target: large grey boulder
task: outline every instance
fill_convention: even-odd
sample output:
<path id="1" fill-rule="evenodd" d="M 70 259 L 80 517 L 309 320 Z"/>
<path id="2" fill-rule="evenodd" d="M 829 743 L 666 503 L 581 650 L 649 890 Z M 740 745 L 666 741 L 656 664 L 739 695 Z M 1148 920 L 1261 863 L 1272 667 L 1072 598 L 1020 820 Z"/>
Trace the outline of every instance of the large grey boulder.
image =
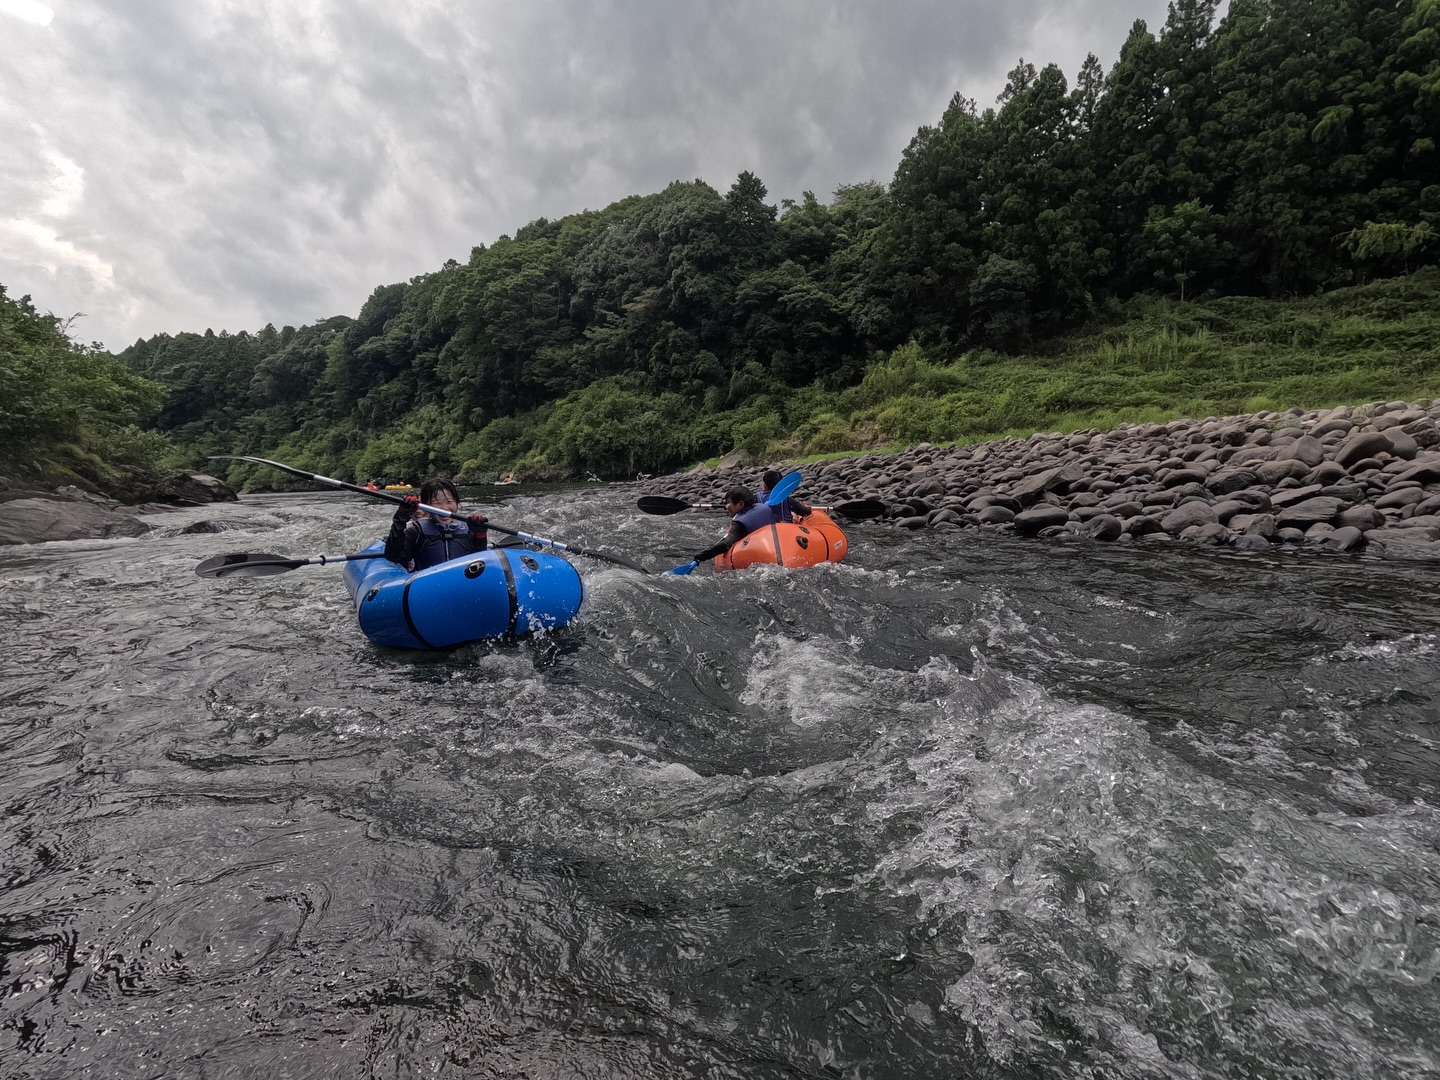
<path id="1" fill-rule="evenodd" d="M 1161 524 L 1166 533 L 1177 534 L 1192 526 L 1218 523 L 1213 508 L 1206 503 L 1196 502 L 1183 504 L 1167 513 L 1161 518 Z"/>
<path id="2" fill-rule="evenodd" d="M 1440 480 L 1440 455 L 1430 455 L 1418 457 L 1402 471 L 1394 474 L 1391 484 L 1403 481 L 1413 480 L 1425 483 L 1432 483 Z"/>
<path id="3" fill-rule="evenodd" d="M 1016 515 L 1013 511 L 1001 505 L 989 503 L 976 512 L 976 518 L 982 524 L 1005 524 L 1014 520 Z"/>
<path id="4" fill-rule="evenodd" d="M 1353 430 L 1353 424 L 1342 416 L 1319 422 L 1310 432 L 1310 436 L 1318 439 L 1328 434 L 1336 433 L 1347 435 Z"/>
<path id="5" fill-rule="evenodd" d="M 1409 460 L 1415 458 L 1420 448 L 1417 441 L 1399 427 L 1393 427 L 1385 430 L 1384 435 L 1388 443 L 1388 450 L 1395 457 Z"/>
<path id="6" fill-rule="evenodd" d="M 1334 522 L 1341 529 L 1352 527 L 1357 528 L 1363 531 L 1379 527 L 1384 524 L 1385 518 L 1374 505 L 1362 504 L 1343 511 L 1335 517 Z"/>
<path id="7" fill-rule="evenodd" d="M 1288 447 L 1281 451 L 1277 460 L 1298 460 L 1311 467 L 1318 465 L 1325 459 L 1325 447 L 1319 440 L 1312 435 L 1306 435 L 1299 438 Z"/>
<path id="8" fill-rule="evenodd" d="M 1318 465 L 1305 476 L 1301 478 L 1302 484 L 1310 484 L 1325 485 L 1349 478 L 1349 470 L 1332 461 L 1326 461 Z"/>
<path id="9" fill-rule="evenodd" d="M 1156 518 L 1142 514 L 1127 520 L 1125 524 L 1126 533 L 1135 538 L 1141 538 L 1149 536 L 1168 536 L 1160 522 Z"/>
<path id="10" fill-rule="evenodd" d="M 1405 426 L 1402 430 L 1412 438 L 1420 448 L 1430 448 L 1440 444 L 1440 430 L 1432 419 L 1426 417 Z"/>
<path id="11" fill-rule="evenodd" d="M 1211 545 L 1228 545 L 1234 538 L 1234 534 L 1231 530 L 1217 522 L 1211 522 L 1203 525 L 1192 526 L 1183 533 L 1181 537 L 1197 543 Z"/>
<path id="12" fill-rule="evenodd" d="M 151 530 L 151 526 L 132 515 L 88 500 L 69 500 L 42 498 L 23 498 L 0 504 L 0 544 L 26 544 L 55 541 L 139 536 Z"/>
<path id="13" fill-rule="evenodd" d="M 1350 436 L 1334 456 L 1334 461 L 1343 467 L 1350 469 L 1357 463 L 1382 451 L 1389 452 L 1391 444 L 1383 433 L 1376 431 L 1362 431 Z"/>
<path id="14" fill-rule="evenodd" d="M 1323 545 L 1330 549 L 1345 552 L 1356 551 L 1364 548 L 1366 542 L 1363 531 L 1359 528 L 1352 526 L 1347 526 L 1336 530 L 1322 541 Z"/>
<path id="15" fill-rule="evenodd" d="M 1219 470 L 1205 480 L 1204 485 L 1207 490 L 1217 495 L 1222 495 L 1249 488 L 1258 480 L 1255 472 L 1244 468 L 1232 467 Z"/>
<path id="16" fill-rule="evenodd" d="M 185 506 L 195 506 L 224 501 L 237 501 L 237 493 L 224 482 L 205 473 L 178 473 L 157 485 L 156 494 L 159 501 Z"/>
<path id="17" fill-rule="evenodd" d="M 1270 541 L 1262 535 L 1247 533 L 1234 537 L 1231 546 L 1238 551 L 1262 551 L 1269 550 L 1272 545 Z"/>
<path id="18" fill-rule="evenodd" d="M 1303 501 L 1319 494 L 1323 488 L 1319 483 L 1281 491 L 1278 491 L 1271 495 L 1271 507 L 1276 509 Z"/>
<path id="19" fill-rule="evenodd" d="M 1102 513 L 1093 518 L 1085 524 L 1082 530 L 1083 534 L 1094 539 L 1104 541 L 1115 541 L 1125 532 L 1124 522 L 1115 515 Z"/>
<path id="20" fill-rule="evenodd" d="M 1065 489 L 1070 483 L 1080 479 L 1084 475 L 1075 465 L 1065 465 L 1044 470 L 1033 475 L 1027 476 L 1015 483 L 1011 492 L 1012 497 L 1022 505 L 1028 505 L 1036 501 L 1045 493 Z"/>
<path id="21" fill-rule="evenodd" d="M 1374 501 L 1374 507 L 1378 510 L 1389 508 L 1401 508 L 1424 501 L 1426 496 L 1423 490 L 1417 487 L 1405 487 L 1391 489 Z"/>
<path id="22" fill-rule="evenodd" d="M 1165 488 L 1170 489 L 1191 485 L 1201 486 L 1205 481 L 1208 475 L 1202 468 L 1178 468 L 1170 471 L 1162 478 L 1161 483 Z M 1243 487 L 1249 484 L 1238 485 Z"/>
<path id="23" fill-rule="evenodd" d="M 1255 474 L 1258 482 L 1267 485 L 1274 485 L 1287 478 L 1299 479 L 1308 475 L 1312 468 L 1303 461 L 1292 458 L 1262 463 L 1256 467 Z"/>
<path id="24" fill-rule="evenodd" d="M 1233 530 L 1238 531 L 1242 529 L 1245 535 L 1258 535 L 1269 541 L 1278 535 L 1279 527 L 1275 517 L 1268 512 L 1249 516 L 1242 526 L 1238 519 L 1232 519 Z"/>
<path id="25" fill-rule="evenodd" d="M 1327 496 L 1317 496 L 1282 508 L 1276 512 L 1276 519 L 1281 528 L 1291 527 L 1305 529 L 1317 523 L 1328 523 L 1347 507 L 1341 500 Z"/>
<path id="26" fill-rule="evenodd" d="M 1023 511 L 1013 519 L 1014 528 L 1022 535 L 1035 536 L 1044 528 L 1064 525 L 1069 519 L 1069 513 L 1063 508 L 1047 504 L 1043 504 L 1034 508 Z"/>

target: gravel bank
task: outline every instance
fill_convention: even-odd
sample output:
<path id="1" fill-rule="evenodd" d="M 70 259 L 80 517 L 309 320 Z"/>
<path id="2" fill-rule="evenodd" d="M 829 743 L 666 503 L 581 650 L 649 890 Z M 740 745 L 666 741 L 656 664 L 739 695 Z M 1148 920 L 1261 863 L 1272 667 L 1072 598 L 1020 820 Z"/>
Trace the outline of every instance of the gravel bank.
<path id="1" fill-rule="evenodd" d="M 1440 403 L 1380 402 L 1315 411 L 1273 412 L 1037 435 L 953 448 L 920 445 L 899 453 L 847 457 L 804 467 L 800 499 L 820 505 L 874 498 L 886 504 L 885 520 L 905 529 L 990 528 L 1039 538 L 1079 538 L 1112 543 L 1192 543 L 1258 551 L 1283 546 L 1317 546 L 1336 551 L 1440 559 Z M 645 482 L 643 492 L 711 503 L 731 482 L 756 486 L 759 468 L 699 471 Z"/>

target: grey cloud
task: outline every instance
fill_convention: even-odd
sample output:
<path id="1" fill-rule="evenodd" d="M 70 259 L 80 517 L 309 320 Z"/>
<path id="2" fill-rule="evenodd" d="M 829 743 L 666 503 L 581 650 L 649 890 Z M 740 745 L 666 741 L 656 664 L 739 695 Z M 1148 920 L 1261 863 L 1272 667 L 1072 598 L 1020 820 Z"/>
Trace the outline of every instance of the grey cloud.
<path id="1" fill-rule="evenodd" d="M 1163 22 L 1164 0 L 1028 0 L 829 5 L 797 0 L 746 0 L 704 5 L 651 0 L 383 3 L 337 0 L 291 3 L 226 0 L 77 0 L 58 7 L 51 26 L 12 34 L 13 19 L 0 23 L 0 192 L 8 209 L 0 209 L 0 281 L 54 309 L 91 311 L 90 335 L 119 345 L 160 330 L 250 328 L 355 312 L 374 286 L 423 273 L 539 216 L 556 217 L 698 176 L 724 191 L 742 169 L 760 176 L 775 202 L 811 189 L 824 200 L 839 184 L 888 179 L 916 128 L 936 121 L 955 90 L 989 105 L 1015 61 L 1058 62 L 1071 77 L 1088 48 L 1109 65 L 1134 18 Z M 47 218 L 51 151 L 83 168 L 83 198 Z"/>

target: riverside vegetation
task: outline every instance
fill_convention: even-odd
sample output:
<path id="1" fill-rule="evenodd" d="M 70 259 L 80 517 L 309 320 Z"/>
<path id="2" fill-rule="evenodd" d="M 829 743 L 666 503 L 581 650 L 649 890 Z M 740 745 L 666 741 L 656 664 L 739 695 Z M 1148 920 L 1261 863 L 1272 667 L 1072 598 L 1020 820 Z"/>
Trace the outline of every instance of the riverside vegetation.
<path id="1" fill-rule="evenodd" d="M 415 427 L 356 444 L 358 465 L 345 469 L 343 455 L 330 466 L 359 480 L 455 469 L 464 479 L 483 480 L 504 470 L 543 480 L 576 477 L 591 469 L 627 479 L 636 471 L 669 472 L 717 450 L 736 448 L 744 460 L 818 461 L 859 451 L 886 452 L 920 442 L 965 444 L 1044 431 L 1071 431 L 1205 416 L 1440 397 L 1440 270 L 1427 270 L 1288 302 L 1241 296 L 1197 302 L 1139 296 L 1042 351 L 1008 355 L 977 349 L 947 358 L 912 342 L 878 354 L 855 385 L 830 390 L 822 382 L 767 394 L 735 411 L 707 416 L 673 394 L 653 398 L 612 385 L 595 387 L 527 415 L 492 424 L 482 433 L 452 444 L 441 429 L 428 451 Z M 272 451 L 279 458 L 325 472 L 313 444 L 289 441 Z M 235 484 L 271 485 L 275 478 L 242 466 L 228 474 Z M 465 448 L 488 445 L 502 430 L 512 438 L 476 459 Z M 213 452 L 229 452 L 221 429 L 209 435 Z M 414 440 L 414 450 L 390 458 L 397 441 Z M 725 434 L 700 438 L 712 426 Z"/>
<path id="2" fill-rule="evenodd" d="M 166 387 L 140 377 L 97 344 L 84 344 L 72 339 L 68 322 L 37 311 L 28 295 L 13 299 L 0 284 L 0 493 L 74 484 L 85 490 L 111 492 L 129 501 L 152 497 L 164 475 L 158 463 L 171 446 L 164 434 L 138 426 L 154 414 L 166 397 Z"/>
<path id="3" fill-rule="evenodd" d="M 100 347 L 72 341 L 65 321 L 38 312 L 27 295 L 15 300 L 0 284 L 0 473 L 0 546 L 52 540 L 137 536 L 154 527 L 136 514 L 235 498 L 234 492 L 213 477 L 164 468 L 162 461 L 171 448 L 166 437 L 136 424 L 161 405 L 166 388 L 139 377 Z"/>
<path id="4" fill-rule="evenodd" d="M 1071 86 L 1057 66 L 1017 65 L 994 109 L 955 97 L 937 124 L 919 129 L 889 182 L 844 185 L 824 204 L 811 193 L 772 206 L 760 178 L 743 172 L 725 194 L 698 180 L 552 221 L 540 219 L 431 273 L 376 289 L 357 315 L 252 333 L 164 334 L 136 342 L 118 356 L 131 371 L 168 392 L 151 425 L 168 440 L 167 465 L 197 467 L 212 453 L 258 454 L 354 481 L 444 473 L 479 481 L 512 472 L 528 480 L 663 473 L 737 450 L 751 458 L 793 460 L 924 442 L 956 442 L 1205 416 L 1435 396 L 1440 200 L 1440 5 L 1430 2 L 1234 0 L 1221 20 L 1214 0 L 1175 0 L 1158 35 L 1137 22 L 1108 75 L 1090 57 Z M 225 477 L 238 486 L 271 486 L 278 479 L 237 463 Z"/>

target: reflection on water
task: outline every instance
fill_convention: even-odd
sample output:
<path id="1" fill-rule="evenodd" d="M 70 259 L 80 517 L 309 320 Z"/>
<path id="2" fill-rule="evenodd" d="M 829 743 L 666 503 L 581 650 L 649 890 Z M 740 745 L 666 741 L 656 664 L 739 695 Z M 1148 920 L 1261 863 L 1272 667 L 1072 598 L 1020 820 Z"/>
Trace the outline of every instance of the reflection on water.
<path id="1" fill-rule="evenodd" d="M 662 579 L 583 559 L 589 604 L 579 623 L 541 640 L 422 654 L 376 650 L 359 634 L 334 567 L 253 580 L 199 580 L 194 563 L 227 550 L 326 555 L 359 548 L 385 527 L 388 509 L 357 497 L 305 493 L 172 514 L 151 537 L 0 551 L 0 728 L 5 825 L 0 833 L 0 1076 L 113 1076 L 1060 1077 L 1439 1076 L 1440 843 L 1436 583 L 1426 568 L 1341 558 L 1256 557 L 1023 542 L 966 532 L 919 536 L 872 524 L 852 526 L 850 561 L 814 570 Z M 719 531 L 714 517 L 639 515 L 629 488 L 519 494 L 486 512 L 514 527 L 670 567 Z M 178 528 L 204 517 L 224 531 L 191 536 Z"/>

